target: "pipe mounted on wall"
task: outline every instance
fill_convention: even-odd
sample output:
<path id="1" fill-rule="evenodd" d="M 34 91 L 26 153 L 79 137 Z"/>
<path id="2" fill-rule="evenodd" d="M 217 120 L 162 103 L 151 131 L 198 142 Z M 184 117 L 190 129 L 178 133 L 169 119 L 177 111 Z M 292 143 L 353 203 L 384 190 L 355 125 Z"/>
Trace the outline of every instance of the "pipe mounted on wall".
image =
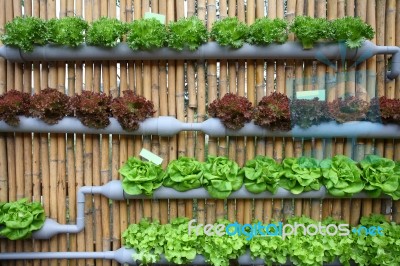
<path id="1" fill-rule="evenodd" d="M 15 62 L 46 61 L 63 61 L 67 60 L 72 61 L 81 61 L 88 60 L 95 61 L 112 60 L 116 61 L 125 60 L 198 60 L 213 59 L 217 60 L 228 59 L 274 59 L 278 60 L 297 59 L 315 59 L 327 63 L 331 60 L 351 60 L 359 63 L 368 59 L 377 54 L 393 54 L 392 63 L 392 70 L 386 74 L 389 79 L 393 79 L 400 74 L 400 48 L 395 46 L 377 46 L 373 43 L 369 41 L 365 41 L 361 47 L 357 49 L 349 49 L 342 43 L 333 42 L 317 43 L 313 49 L 305 50 L 299 42 L 287 42 L 283 44 L 273 44 L 266 46 L 259 46 L 247 44 L 238 49 L 234 49 L 218 45 L 216 42 L 209 42 L 201 46 L 196 51 L 191 51 L 187 50 L 179 51 L 168 48 L 163 48 L 146 51 L 134 51 L 128 47 L 127 43 L 121 43 L 113 48 L 105 48 L 93 46 L 81 45 L 75 48 L 54 45 L 38 46 L 31 53 L 23 52 L 18 48 L 7 46 L 0 47 L 0 56 L 8 60 Z"/>

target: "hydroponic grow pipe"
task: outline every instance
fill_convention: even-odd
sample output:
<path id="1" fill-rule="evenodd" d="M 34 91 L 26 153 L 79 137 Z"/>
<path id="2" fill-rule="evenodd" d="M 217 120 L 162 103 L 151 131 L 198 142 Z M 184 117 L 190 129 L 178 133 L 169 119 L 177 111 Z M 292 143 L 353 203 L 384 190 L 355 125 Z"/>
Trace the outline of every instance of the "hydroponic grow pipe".
<path id="1" fill-rule="evenodd" d="M 260 46 L 245 44 L 242 48 L 234 49 L 218 45 L 216 42 L 210 42 L 203 45 L 194 51 L 187 50 L 179 51 L 168 48 L 163 48 L 146 51 L 134 51 L 128 47 L 127 43 L 121 43 L 112 49 L 93 46 L 82 45 L 75 48 L 54 45 L 38 46 L 34 48 L 33 52 L 24 52 L 17 48 L 8 46 L 0 47 L 0 56 L 8 60 L 16 62 L 37 61 L 60 61 L 89 60 L 93 61 L 104 60 L 180 60 L 225 59 L 314 59 L 327 63 L 331 60 L 349 60 L 361 62 L 377 54 L 393 54 L 392 67 L 392 71 L 388 73 L 387 77 L 391 79 L 395 78 L 400 72 L 400 61 L 399 48 L 395 46 L 377 46 L 373 43 L 369 41 L 365 41 L 361 47 L 357 49 L 348 49 L 344 43 L 334 42 L 325 42 L 315 44 L 314 48 L 305 50 L 299 42 L 287 42 L 283 44 L 273 44 L 266 46 Z"/>
<path id="2" fill-rule="evenodd" d="M 133 260 L 132 256 L 136 251 L 133 249 L 128 249 L 123 247 L 115 251 L 93 252 L 27 252 L 5 253 L 0 253 L 0 260 L 11 260 L 54 259 L 101 259 L 114 260 L 121 264 L 136 265 L 138 264 Z M 248 252 L 238 258 L 239 265 L 263 265 L 265 260 L 261 259 L 257 259 L 253 260 Z M 210 264 L 206 262 L 204 256 L 200 255 L 196 255 L 196 256 L 191 262 L 191 264 L 196 265 L 207 265 Z M 171 264 L 171 262 L 168 262 L 161 253 L 160 260 L 155 264 Z M 329 266 L 337 266 L 342 264 L 337 260 L 331 263 L 324 263 L 324 265 Z M 284 264 L 280 265 L 293 265 L 289 260 Z"/>
<path id="3" fill-rule="evenodd" d="M 77 118 L 67 117 L 63 118 L 58 124 L 53 125 L 49 125 L 37 118 L 31 118 L 20 116 L 20 122 L 19 126 L 15 127 L 8 125 L 4 121 L 0 121 L 0 132 L 17 132 L 24 133 L 28 132 L 47 133 L 75 133 L 98 134 L 144 135 L 172 136 L 182 131 L 201 131 L 212 137 L 237 136 L 278 137 L 322 138 L 342 137 L 347 138 L 400 138 L 400 126 L 392 124 L 386 125 L 362 121 L 357 121 L 338 124 L 334 121 L 312 126 L 306 129 L 295 126 L 291 131 L 273 131 L 257 126 L 252 122 L 246 123 L 244 127 L 238 130 L 231 130 L 226 128 L 218 118 L 210 118 L 203 122 L 199 123 L 185 123 L 180 121 L 173 117 L 165 116 L 161 116 L 157 118 L 149 118 L 140 123 L 139 129 L 135 131 L 124 131 L 115 118 L 110 118 L 110 125 L 104 129 L 95 129 L 84 126 Z"/>

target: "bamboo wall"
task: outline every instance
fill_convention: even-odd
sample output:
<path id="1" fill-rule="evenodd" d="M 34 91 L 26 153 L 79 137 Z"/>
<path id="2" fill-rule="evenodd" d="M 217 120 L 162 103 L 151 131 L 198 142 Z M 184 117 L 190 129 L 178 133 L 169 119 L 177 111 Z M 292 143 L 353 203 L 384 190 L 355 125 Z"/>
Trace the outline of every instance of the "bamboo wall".
<path id="1" fill-rule="evenodd" d="M 115 96 L 126 90 L 131 90 L 153 101 L 158 115 L 170 115 L 187 122 L 206 120 L 206 104 L 229 91 L 246 97 L 254 104 L 274 90 L 292 95 L 296 91 L 325 89 L 329 101 L 346 93 L 367 99 L 376 96 L 400 97 L 400 80 L 385 82 L 387 57 L 379 55 L 355 67 L 347 68 L 348 74 L 344 73 L 346 63 L 349 67 L 353 62 L 338 62 L 337 70 L 315 61 L 211 60 L 205 61 L 140 61 L 68 62 L 23 64 L 11 63 L 0 58 L 0 94 L 12 89 L 33 93 L 48 87 L 55 88 L 70 95 L 86 90 L 99 91 Z M 43 202 L 46 214 L 60 223 L 75 223 L 76 211 L 76 190 L 83 185 L 101 185 L 112 179 L 119 179 L 118 168 L 131 156 L 138 156 L 142 148 L 148 149 L 164 158 L 163 166 L 182 155 L 204 160 L 207 154 L 225 155 L 242 165 L 256 155 L 268 155 L 279 161 L 286 157 L 306 155 L 320 159 L 343 153 L 359 161 L 367 154 L 378 154 L 396 160 L 400 160 L 400 141 L 391 139 L 384 140 L 360 139 L 354 141 L 342 138 L 330 139 L 257 138 L 251 137 L 209 138 L 200 132 L 183 132 L 174 137 L 142 136 L 0 133 L 0 201 L 13 201 L 24 197 Z M 306 214 L 315 219 L 332 215 L 357 225 L 360 215 L 367 215 L 372 212 L 385 214 L 388 219 L 400 222 L 399 203 L 388 200 L 311 200 L 307 199 L 287 200 L 154 200 L 110 201 L 102 196 L 86 197 L 85 230 L 79 234 L 59 235 L 48 241 L 0 241 L 0 252 L 29 251 L 92 251 L 115 250 L 121 246 L 121 234 L 130 223 L 137 223 L 143 216 L 159 219 L 164 223 L 176 216 L 194 217 L 200 222 L 213 222 L 216 218 L 223 217 L 247 224 L 254 218 L 268 221 L 272 218 L 284 219 L 292 215 Z M 186 16 L 195 15 L 204 20 L 209 30 L 215 20 L 229 16 L 236 16 L 250 25 L 256 18 L 265 16 L 291 19 L 298 15 L 332 18 L 347 16 L 360 16 L 377 30 L 375 41 L 378 45 L 400 45 L 400 35 L 395 29 L 400 27 L 400 0 L 289 0 L 285 1 L 243 0 L 119 0 L 117 5 L 115 0 L 104 1 L 96 0 L 25 0 L 23 7 L 20 0 L 0 0 L 0 30 L 3 31 L 5 22 L 23 14 L 37 16 L 45 19 L 67 16 L 82 16 L 89 22 L 102 16 L 117 17 L 126 22 L 140 18 L 149 11 L 166 15 L 167 22 Z M 112 265 L 117 263 L 104 260 L 61 260 L 59 265 Z M 56 261 L 17 261 L 6 265 L 55 265 Z"/>

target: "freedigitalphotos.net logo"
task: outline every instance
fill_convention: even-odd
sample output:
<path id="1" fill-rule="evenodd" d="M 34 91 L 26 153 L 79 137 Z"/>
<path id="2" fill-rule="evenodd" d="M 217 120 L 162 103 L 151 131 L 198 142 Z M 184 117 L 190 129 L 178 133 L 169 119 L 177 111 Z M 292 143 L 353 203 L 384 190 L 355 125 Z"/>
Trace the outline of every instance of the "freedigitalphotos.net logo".
<path id="1" fill-rule="evenodd" d="M 267 237 L 278 236 L 284 239 L 288 236 L 301 234 L 305 236 L 313 236 L 319 234 L 323 236 L 333 236 L 337 235 L 342 236 L 347 236 L 353 233 L 353 234 L 369 236 L 383 236 L 383 229 L 379 226 L 364 227 L 366 226 L 353 227 L 351 230 L 349 224 L 330 224 L 324 225 L 320 222 L 315 224 L 310 224 L 306 225 L 301 223 L 288 224 L 284 224 L 281 222 L 264 225 L 260 222 L 253 224 L 240 224 L 236 222 L 227 225 L 223 224 L 195 224 L 197 220 L 193 219 L 188 224 L 188 234 L 191 235 L 192 233 L 198 235 L 202 232 L 205 236 L 221 236 L 225 235 L 232 236 L 237 235 L 241 236 L 242 235 L 246 236 L 246 240 L 250 240 L 256 237 Z"/>

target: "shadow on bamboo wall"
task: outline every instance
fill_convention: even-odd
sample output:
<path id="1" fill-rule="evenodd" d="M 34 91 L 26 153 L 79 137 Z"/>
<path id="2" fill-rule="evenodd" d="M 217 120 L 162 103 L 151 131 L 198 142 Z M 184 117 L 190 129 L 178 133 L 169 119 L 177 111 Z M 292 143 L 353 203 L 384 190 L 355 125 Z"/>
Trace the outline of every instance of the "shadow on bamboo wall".
<path id="1" fill-rule="evenodd" d="M 158 115 L 170 115 L 187 122 L 201 122 L 207 118 L 207 103 L 229 92 L 245 96 L 254 104 L 275 90 L 291 96 L 297 91 L 325 89 L 328 101 L 349 93 L 367 99 L 376 96 L 399 97 L 400 83 L 399 79 L 388 82 L 384 80 L 386 56 L 379 55 L 348 69 L 354 62 L 332 62 L 337 68 L 314 61 L 286 60 L 278 61 L 249 60 L 167 61 L 138 61 L 69 62 L 22 64 L 11 63 L 0 58 L 0 94 L 12 89 L 33 93 L 48 87 L 73 95 L 84 90 L 99 91 L 115 96 L 126 90 L 131 90 L 152 100 Z M 207 138 L 202 132 L 183 132 L 174 137 L 60 134 L 38 134 L 6 133 L 0 135 L 0 201 L 11 201 L 25 197 L 37 201 L 42 201 L 47 215 L 61 223 L 76 223 L 76 190 L 83 185 L 101 185 L 112 179 L 119 179 L 118 168 L 131 156 L 137 156 L 143 147 L 164 158 L 163 165 L 183 155 L 205 160 L 207 154 L 227 156 L 242 165 L 257 155 L 268 155 L 279 161 L 286 157 L 313 156 L 320 159 L 343 153 L 359 161 L 367 154 L 378 154 L 394 160 L 400 160 L 400 142 L 396 140 L 358 139 L 354 141 L 340 138 L 330 139 L 257 138 L 251 137 Z M 305 214 L 315 219 L 331 216 L 357 224 L 361 215 L 380 212 L 396 222 L 400 221 L 398 202 L 377 199 L 311 200 L 306 199 L 286 200 L 256 199 L 251 200 L 134 200 L 123 202 L 111 202 L 100 195 L 86 200 L 85 231 L 75 235 L 60 235 L 48 241 L 22 241 L 10 242 L 0 239 L 0 251 L 92 251 L 115 250 L 121 246 L 121 234 L 130 223 L 137 223 L 143 216 L 158 219 L 163 223 L 177 216 L 195 217 L 199 222 L 212 222 L 221 216 L 240 223 L 248 223 L 254 218 L 267 222 L 272 218 L 285 220 L 288 216 Z M 0 0 L 0 29 L 4 31 L 4 24 L 15 16 L 30 15 L 47 19 L 66 16 L 83 16 L 88 22 L 104 16 L 116 17 L 123 21 L 130 21 L 143 17 L 146 12 L 164 14 L 168 22 L 187 16 L 195 15 L 204 20 L 209 30 L 216 19 L 235 16 L 249 25 L 262 16 L 285 18 L 291 20 L 300 14 L 331 19 L 347 16 L 359 16 L 376 30 L 375 42 L 379 45 L 400 45 L 400 36 L 395 30 L 400 22 L 399 3 L 394 0 L 336 0 L 320 1 L 292 0 L 280 1 L 246 0 L 166 0 L 111 0 L 107 1 L 93 0 L 50 0 L 10 1 Z M 70 261 L 71 265 L 94 264 L 93 260 Z M 54 265 L 54 261 L 25 262 L 36 265 Z M 95 265 L 110 265 L 115 262 L 97 260 Z M 9 265 L 22 265 L 22 262 L 10 262 Z M 67 265 L 67 261 L 60 261 L 61 265 Z"/>

